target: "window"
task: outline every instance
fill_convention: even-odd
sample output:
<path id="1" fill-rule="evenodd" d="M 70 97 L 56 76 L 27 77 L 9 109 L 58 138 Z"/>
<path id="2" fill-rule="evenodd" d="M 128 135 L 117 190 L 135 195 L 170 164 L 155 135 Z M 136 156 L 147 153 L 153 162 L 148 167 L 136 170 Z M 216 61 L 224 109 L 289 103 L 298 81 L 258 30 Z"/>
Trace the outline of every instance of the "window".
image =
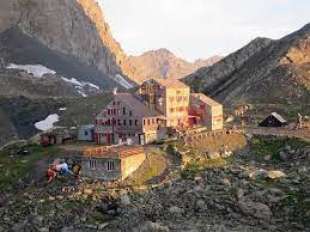
<path id="1" fill-rule="evenodd" d="M 110 171 L 114 171 L 115 169 L 115 162 L 113 161 L 108 161 L 107 164 L 107 170 Z"/>
<path id="2" fill-rule="evenodd" d="M 127 121 L 125 119 L 123 122 L 124 127 L 125 126 L 127 125 Z"/>
<path id="3" fill-rule="evenodd" d="M 84 131 L 84 135 L 87 136 L 89 135 L 88 131 Z"/>
<path id="4" fill-rule="evenodd" d="M 155 119 L 153 117 L 152 122 L 152 124 L 155 124 Z"/>
<path id="5" fill-rule="evenodd" d="M 127 108 L 123 107 L 123 115 L 126 115 L 126 109 Z"/>
<path id="6" fill-rule="evenodd" d="M 129 125 L 132 126 L 132 120 L 129 120 Z"/>
<path id="7" fill-rule="evenodd" d="M 135 120 L 135 126 L 139 125 L 138 124 L 138 120 Z"/>
<path id="8" fill-rule="evenodd" d="M 110 109 L 108 109 L 108 115 L 110 115 L 111 111 L 110 113 Z"/>
<path id="9" fill-rule="evenodd" d="M 122 120 L 118 119 L 118 125 L 121 126 L 121 121 Z"/>
<path id="10" fill-rule="evenodd" d="M 132 116 L 132 111 L 129 111 L 129 116 Z"/>
<path id="11" fill-rule="evenodd" d="M 91 159 L 90 158 L 89 164 L 91 169 L 96 169 L 97 165 L 97 160 Z"/>
<path id="12" fill-rule="evenodd" d="M 148 119 L 147 122 L 148 125 L 152 124 L 151 123 L 150 119 Z"/>
<path id="13" fill-rule="evenodd" d="M 170 112 L 173 113 L 174 112 L 174 108 L 170 108 Z"/>

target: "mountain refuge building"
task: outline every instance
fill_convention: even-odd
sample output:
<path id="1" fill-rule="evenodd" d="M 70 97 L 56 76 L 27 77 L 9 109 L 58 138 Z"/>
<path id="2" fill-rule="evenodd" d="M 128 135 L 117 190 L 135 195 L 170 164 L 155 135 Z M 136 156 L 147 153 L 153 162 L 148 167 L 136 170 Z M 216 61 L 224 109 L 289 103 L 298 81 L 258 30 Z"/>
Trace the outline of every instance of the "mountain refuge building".
<path id="1" fill-rule="evenodd" d="M 202 94 L 194 94 L 190 93 L 190 87 L 178 80 L 162 79 L 151 79 L 142 83 L 139 89 L 136 93 L 115 93 L 111 102 L 96 116 L 95 125 L 95 139 L 98 144 L 107 145 L 124 143 L 131 144 L 139 144 L 144 145 L 162 139 L 166 137 L 169 129 L 175 129 L 180 131 L 184 131 L 195 126 L 204 126 L 210 130 L 219 130 L 223 129 L 223 106 L 210 98 Z"/>
<path id="2" fill-rule="evenodd" d="M 104 147 L 98 147 L 90 148 L 86 149 L 83 153 L 83 157 L 81 161 L 82 170 L 83 170 L 82 174 L 86 177 L 107 181 L 124 180 L 138 169 L 142 165 L 146 158 L 145 152 L 142 146 L 121 146 L 119 147 L 114 147 L 110 148 Z"/>

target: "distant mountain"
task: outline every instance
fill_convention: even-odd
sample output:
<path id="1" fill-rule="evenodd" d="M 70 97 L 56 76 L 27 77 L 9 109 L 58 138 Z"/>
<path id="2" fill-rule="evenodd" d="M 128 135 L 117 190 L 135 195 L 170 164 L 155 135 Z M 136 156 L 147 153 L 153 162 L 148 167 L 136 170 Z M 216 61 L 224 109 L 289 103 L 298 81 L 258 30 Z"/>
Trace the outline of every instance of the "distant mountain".
<path id="1" fill-rule="evenodd" d="M 310 23 L 300 30 L 285 37 L 279 40 L 273 40 L 262 38 L 257 38 L 241 49 L 233 53 L 211 67 L 202 68 L 184 79 L 186 83 L 192 86 L 194 90 L 203 92 L 227 104 L 249 102 L 256 103 L 280 103 L 285 104 L 289 103 L 306 104 L 310 104 Z"/>
<path id="2" fill-rule="evenodd" d="M 200 59 L 192 63 L 178 57 L 173 54 L 173 53 L 166 49 L 159 49 L 146 52 L 139 56 L 131 56 L 128 58 L 128 62 L 132 68 L 135 79 L 137 82 L 141 82 L 144 80 L 152 78 L 165 78 L 180 79 L 202 67 L 211 65 L 221 60 L 221 57 L 215 56 L 205 60 Z"/>

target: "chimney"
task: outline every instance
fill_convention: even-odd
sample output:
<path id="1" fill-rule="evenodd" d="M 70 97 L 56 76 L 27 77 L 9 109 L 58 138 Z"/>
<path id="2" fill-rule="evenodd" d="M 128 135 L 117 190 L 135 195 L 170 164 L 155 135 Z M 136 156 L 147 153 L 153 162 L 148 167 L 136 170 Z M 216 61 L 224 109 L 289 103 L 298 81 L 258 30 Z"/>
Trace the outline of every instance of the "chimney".
<path id="1" fill-rule="evenodd" d="M 117 87 L 113 89 L 113 94 L 114 96 L 117 95 L 118 88 Z"/>

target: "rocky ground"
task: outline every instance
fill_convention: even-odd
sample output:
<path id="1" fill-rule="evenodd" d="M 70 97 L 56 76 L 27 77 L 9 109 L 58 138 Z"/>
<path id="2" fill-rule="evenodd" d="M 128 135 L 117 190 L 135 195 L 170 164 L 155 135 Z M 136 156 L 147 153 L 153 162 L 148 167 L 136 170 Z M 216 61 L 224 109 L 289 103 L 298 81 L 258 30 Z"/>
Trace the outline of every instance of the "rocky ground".
<path id="1" fill-rule="evenodd" d="M 129 187 L 84 180 L 80 183 L 73 179 L 60 179 L 47 187 L 44 183 L 28 186 L 25 190 L 15 193 L 2 193 L 0 204 L 0 231 L 148 231 L 265 231 L 310 231 L 310 148 L 309 143 L 293 139 L 277 139 L 270 137 L 256 137 L 251 139 L 248 148 L 229 158 L 220 166 L 196 169 L 192 167 L 186 167 L 177 178 L 160 187 L 143 191 L 134 191 Z"/>

